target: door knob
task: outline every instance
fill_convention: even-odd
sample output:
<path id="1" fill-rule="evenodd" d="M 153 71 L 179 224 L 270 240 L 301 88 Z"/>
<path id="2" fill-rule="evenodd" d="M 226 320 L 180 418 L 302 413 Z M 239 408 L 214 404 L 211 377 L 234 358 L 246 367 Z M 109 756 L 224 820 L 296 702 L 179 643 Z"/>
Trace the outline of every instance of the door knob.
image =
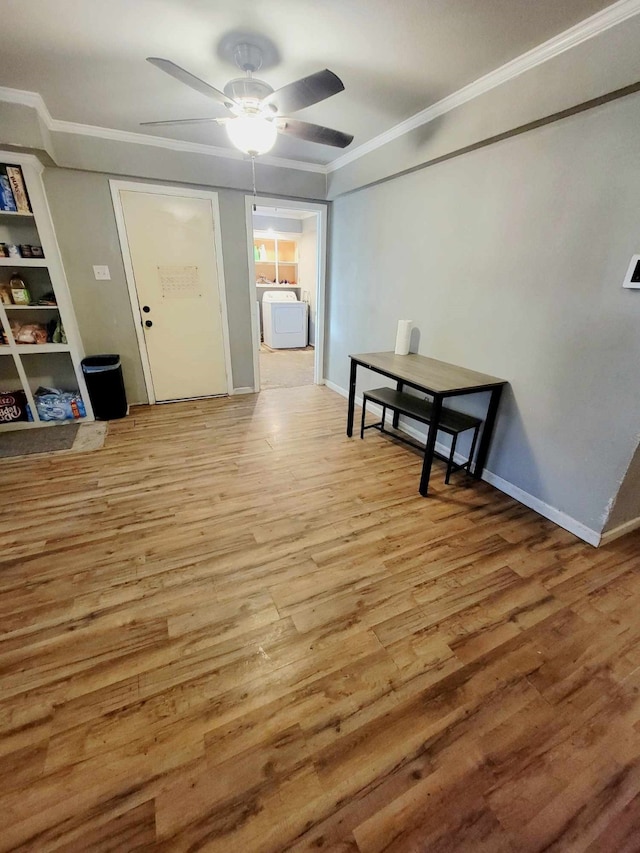
<path id="1" fill-rule="evenodd" d="M 148 305 L 144 305 L 142 309 L 144 313 L 149 313 L 151 309 L 150 308 Z"/>
<path id="2" fill-rule="evenodd" d="M 153 324 L 154 323 L 150 320 L 146 320 L 145 322 L 145 326 L 148 328 L 151 328 Z"/>

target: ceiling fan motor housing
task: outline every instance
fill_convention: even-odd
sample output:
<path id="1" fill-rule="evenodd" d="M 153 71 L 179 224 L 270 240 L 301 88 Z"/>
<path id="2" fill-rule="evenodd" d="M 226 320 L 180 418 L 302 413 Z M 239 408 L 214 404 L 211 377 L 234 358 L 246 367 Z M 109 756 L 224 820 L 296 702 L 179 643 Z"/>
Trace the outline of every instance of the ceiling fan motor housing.
<path id="1" fill-rule="evenodd" d="M 224 86 L 223 93 L 230 98 L 241 102 L 246 101 L 260 101 L 274 92 L 273 88 L 265 82 L 255 78 L 247 76 L 231 80 Z"/>

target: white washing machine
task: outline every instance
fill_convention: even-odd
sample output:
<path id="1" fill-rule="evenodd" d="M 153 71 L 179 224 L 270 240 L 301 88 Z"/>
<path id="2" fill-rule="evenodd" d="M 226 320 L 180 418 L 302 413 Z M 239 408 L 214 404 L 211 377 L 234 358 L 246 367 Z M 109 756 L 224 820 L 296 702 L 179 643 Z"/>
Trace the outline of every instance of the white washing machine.
<path id="1" fill-rule="evenodd" d="M 272 349 L 306 347 L 308 342 L 308 307 L 307 303 L 299 301 L 295 293 L 284 291 L 266 291 L 263 296 L 262 306 L 264 343 Z"/>

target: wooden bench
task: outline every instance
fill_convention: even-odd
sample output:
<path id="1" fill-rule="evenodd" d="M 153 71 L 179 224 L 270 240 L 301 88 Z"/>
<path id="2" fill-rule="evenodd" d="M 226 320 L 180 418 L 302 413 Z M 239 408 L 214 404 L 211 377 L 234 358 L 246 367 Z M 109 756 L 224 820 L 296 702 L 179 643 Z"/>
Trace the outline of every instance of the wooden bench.
<path id="1" fill-rule="evenodd" d="M 424 424 L 431 424 L 432 405 L 429 401 L 406 393 L 385 387 L 366 391 L 363 395 L 362 415 L 360 437 L 364 439 L 364 430 L 374 428 L 403 442 L 424 451 L 424 446 L 408 439 L 402 435 L 385 429 L 385 419 L 387 409 L 393 410 L 394 414 L 406 416 Z M 464 469 L 469 473 L 474 454 L 481 422 L 478 418 L 442 407 L 437 430 L 452 436 L 450 453 L 448 458 L 434 451 L 434 455 L 447 462 L 447 470 L 444 483 L 449 483 L 450 473 Z M 457 464 L 453 461 L 458 435 L 470 429 L 474 431 L 469 457 L 465 463 Z M 368 400 L 382 406 L 382 420 L 377 423 L 365 426 L 366 405 Z"/>

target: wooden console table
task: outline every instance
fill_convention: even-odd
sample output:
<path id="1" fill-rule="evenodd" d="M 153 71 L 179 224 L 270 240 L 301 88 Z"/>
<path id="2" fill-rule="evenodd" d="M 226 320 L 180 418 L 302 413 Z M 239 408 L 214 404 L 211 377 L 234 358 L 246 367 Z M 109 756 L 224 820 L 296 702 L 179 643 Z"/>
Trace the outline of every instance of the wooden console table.
<path id="1" fill-rule="evenodd" d="M 480 479 L 485 466 L 502 391 L 507 381 L 461 367 L 415 354 L 403 356 L 388 352 L 379 352 L 350 355 L 351 365 L 348 403 L 347 436 L 352 437 L 355 404 L 357 367 L 361 366 L 396 381 L 397 391 L 402 391 L 405 386 L 424 392 L 434 399 L 424 456 L 419 492 L 423 497 L 427 495 L 442 404 L 445 398 L 490 391 L 491 395 L 483 428 L 475 465 L 472 474 L 476 479 Z M 393 426 L 398 426 L 398 416 L 394 415 Z"/>

